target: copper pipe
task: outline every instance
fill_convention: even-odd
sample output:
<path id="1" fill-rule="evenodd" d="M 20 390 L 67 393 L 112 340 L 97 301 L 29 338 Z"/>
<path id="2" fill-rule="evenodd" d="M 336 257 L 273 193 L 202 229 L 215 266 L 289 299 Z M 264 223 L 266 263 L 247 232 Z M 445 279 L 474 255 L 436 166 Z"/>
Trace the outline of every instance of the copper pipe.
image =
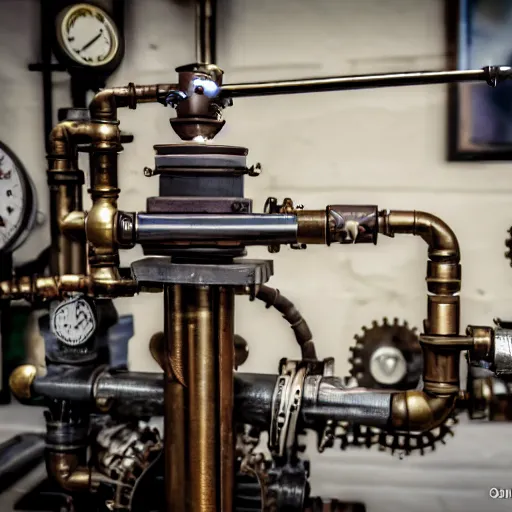
<path id="1" fill-rule="evenodd" d="M 218 353 L 219 375 L 219 420 L 220 442 L 219 448 L 220 452 L 220 477 L 221 495 L 220 511 L 225 512 L 233 512 L 234 459 L 233 409 L 234 405 L 233 369 L 234 365 L 234 292 L 233 288 L 220 287 L 218 305 L 218 338 L 219 348 Z"/>
<path id="2" fill-rule="evenodd" d="M 184 341 L 183 323 L 184 324 L 182 289 L 180 285 L 165 286 L 164 292 L 165 322 L 164 327 L 165 331 L 163 367 L 165 373 L 164 396 L 164 440 L 166 507 L 166 511 L 186 512 L 186 452 L 185 399 L 185 387 L 183 371 Z M 179 381 L 173 368 L 179 368 L 181 372 Z"/>
<path id="3" fill-rule="evenodd" d="M 381 213 L 379 219 L 379 232 L 391 237 L 398 233 L 413 234 L 421 237 L 428 245 L 428 255 L 430 259 L 427 268 L 428 305 L 427 318 L 424 323 L 425 341 L 420 340 L 424 356 L 423 391 L 408 391 L 394 394 L 392 401 L 392 410 L 391 421 L 394 428 L 406 430 L 425 430 L 433 428 L 443 422 L 453 409 L 460 388 L 459 377 L 459 365 L 461 346 L 453 343 L 453 338 L 459 336 L 460 308 L 459 290 L 461 285 L 460 252 L 458 242 L 454 233 L 442 220 L 428 213 L 412 211 L 392 211 Z"/>
<path id="4" fill-rule="evenodd" d="M 189 438 L 188 453 L 189 474 L 188 487 L 189 498 L 188 509 L 195 512 L 217 512 L 217 433 L 216 410 L 217 386 L 215 369 L 216 365 L 216 357 L 214 350 L 212 292 L 208 286 L 194 288 L 195 296 L 189 307 L 188 331 L 189 343 L 188 372 L 189 370 L 188 395 Z"/>

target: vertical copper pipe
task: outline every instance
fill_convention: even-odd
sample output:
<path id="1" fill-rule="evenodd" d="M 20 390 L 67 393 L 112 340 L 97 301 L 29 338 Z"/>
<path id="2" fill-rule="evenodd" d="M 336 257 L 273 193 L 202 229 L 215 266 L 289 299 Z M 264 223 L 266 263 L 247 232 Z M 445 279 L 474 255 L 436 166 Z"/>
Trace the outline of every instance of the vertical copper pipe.
<path id="1" fill-rule="evenodd" d="M 220 477 L 221 495 L 220 512 L 232 512 L 233 507 L 234 455 L 233 420 L 234 393 L 233 388 L 234 344 L 234 292 L 232 288 L 220 287 L 219 292 L 218 306 L 219 376 L 219 394 L 220 464 Z"/>
<path id="2" fill-rule="evenodd" d="M 188 489 L 189 497 L 188 510 L 192 512 L 218 512 L 217 503 L 217 428 L 216 421 L 217 387 L 216 363 L 212 290 L 206 286 L 195 288 L 195 304 L 190 309 L 188 321 L 189 346 L 188 363 L 188 406 L 187 410 L 189 419 L 188 429 L 189 435 L 188 455 L 189 475 Z"/>
<path id="3" fill-rule="evenodd" d="M 166 512 L 187 512 L 186 502 L 185 467 L 186 457 L 185 412 L 185 380 L 179 381 L 173 367 L 183 368 L 184 344 L 183 327 L 184 323 L 182 287 L 179 285 L 165 286 L 164 294 L 165 314 L 165 357 L 164 366 L 165 376 L 164 399 L 165 403 L 164 418 L 164 434 L 165 486 Z M 180 377 L 184 379 L 183 372 Z"/>

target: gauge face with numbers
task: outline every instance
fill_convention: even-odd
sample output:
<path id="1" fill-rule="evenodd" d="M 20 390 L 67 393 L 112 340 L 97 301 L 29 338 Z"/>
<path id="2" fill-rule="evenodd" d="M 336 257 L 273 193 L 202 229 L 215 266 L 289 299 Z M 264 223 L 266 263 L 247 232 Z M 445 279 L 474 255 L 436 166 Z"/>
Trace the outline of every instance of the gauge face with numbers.
<path id="1" fill-rule="evenodd" d="M 96 329 L 96 320 L 94 312 L 89 302 L 82 297 L 78 296 L 63 301 L 57 305 L 51 314 L 51 329 L 54 335 L 64 344 L 70 347 L 79 347 L 88 341 L 93 335 Z"/>
<path id="2" fill-rule="evenodd" d="M 36 210 L 34 189 L 27 172 L 12 151 L 0 142 L 0 252 L 11 251 L 18 247 L 25 239 L 33 224 Z"/>
<path id="3" fill-rule="evenodd" d="M 112 19 L 101 9 L 93 5 L 83 3 L 79 3 L 66 8 L 58 15 L 56 28 L 58 43 L 66 56 L 75 64 L 85 67 L 97 68 L 109 65 L 118 57 L 121 49 L 121 44 L 119 32 Z"/>

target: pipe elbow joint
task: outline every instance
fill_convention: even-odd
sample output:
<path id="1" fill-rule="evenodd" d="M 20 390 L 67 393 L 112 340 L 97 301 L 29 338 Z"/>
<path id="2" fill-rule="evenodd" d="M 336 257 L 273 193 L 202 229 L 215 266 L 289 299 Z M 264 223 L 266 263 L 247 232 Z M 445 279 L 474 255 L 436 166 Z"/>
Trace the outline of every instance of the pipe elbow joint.
<path id="1" fill-rule="evenodd" d="M 46 463 L 47 471 L 51 478 L 63 489 L 70 492 L 83 491 L 88 491 L 93 487 L 92 476 L 91 472 L 88 468 L 79 466 L 78 461 L 78 455 L 74 453 L 56 452 L 51 451 L 46 453 Z"/>
<path id="2" fill-rule="evenodd" d="M 394 430 L 410 432 L 421 432 L 431 430 L 442 424 L 452 412 L 455 407 L 456 399 L 456 395 L 440 396 L 429 395 L 422 391 L 412 390 L 394 394 L 392 398 L 391 425 Z"/>
<path id="3" fill-rule="evenodd" d="M 109 89 L 104 89 L 96 93 L 89 106 L 92 121 L 96 121 L 115 120 L 116 116 L 116 104 L 113 89 L 107 88 Z"/>
<path id="4" fill-rule="evenodd" d="M 435 261 L 449 261 L 458 263 L 460 259 L 460 251 L 457 239 L 451 228 L 443 221 L 437 217 L 429 213 L 418 211 L 385 211 L 380 214 L 379 223 L 379 232 L 387 236 L 393 237 L 396 234 L 413 234 L 421 237 L 427 244 L 429 248 L 429 257 Z"/>
<path id="5" fill-rule="evenodd" d="M 460 251 L 458 241 L 452 229 L 446 223 L 436 216 L 429 213 L 418 211 L 414 211 L 414 234 L 420 236 L 429 245 L 429 257 L 433 260 L 444 261 L 448 260 L 456 262 L 460 261 Z"/>

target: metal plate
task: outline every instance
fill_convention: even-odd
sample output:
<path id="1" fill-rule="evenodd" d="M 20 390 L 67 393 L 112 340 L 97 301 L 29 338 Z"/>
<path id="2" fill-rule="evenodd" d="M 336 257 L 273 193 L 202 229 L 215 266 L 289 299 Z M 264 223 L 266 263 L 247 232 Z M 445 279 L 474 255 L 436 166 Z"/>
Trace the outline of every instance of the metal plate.
<path id="1" fill-rule="evenodd" d="M 218 146 L 199 144 L 180 144 L 178 145 L 161 145 L 153 146 L 156 152 L 155 159 L 155 165 L 156 169 L 163 167 L 196 167 L 205 168 L 209 167 L 216 168 L 246 168 L 246 161 L 248 150 L 242 147 L 222 146 Z"/>
<path id="2" fill-rule="evenodd" d="M 139 283 L 144 284 L 170 283 L 174 284 L 246 286 L 262 284 L 267 282 L 273 274 L 273 260 L 248 260 L 244 259 L 228 264 L 182 263 L 172 263 L 170 258 L 164 257 L 149 257 L 132 263 L 131 267 L 134 279 Z"/>

